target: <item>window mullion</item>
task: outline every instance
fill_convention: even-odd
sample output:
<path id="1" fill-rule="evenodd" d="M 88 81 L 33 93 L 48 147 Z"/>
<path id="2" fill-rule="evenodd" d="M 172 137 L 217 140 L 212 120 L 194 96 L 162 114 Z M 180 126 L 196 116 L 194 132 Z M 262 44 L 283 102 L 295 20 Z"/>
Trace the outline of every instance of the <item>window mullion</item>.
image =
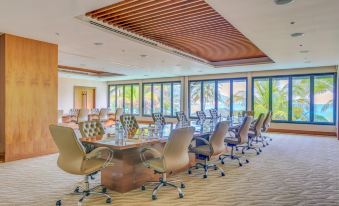
<path id="1" fill-rule="evenodd" d="M 314 75 L 311 75 L 310 78 L 310 115 L 309 113 L 310 117 L 310 122 L 314 122 Z"/>
<path id="2" fill-rule="evenodd" d="M 230 83 L 230 116 L 233 116 L 233 81 L 231 78 Z"/>
<path id="3" fill-rule="evenodd" d="M 292 78 L 290 75 L 288 78 L 288 121 L 291 122 L 292 120 L 292 100 L 293 102 L 292 95 L 293 95 L 292 92 L 293 83 L 292 82 Z"/>

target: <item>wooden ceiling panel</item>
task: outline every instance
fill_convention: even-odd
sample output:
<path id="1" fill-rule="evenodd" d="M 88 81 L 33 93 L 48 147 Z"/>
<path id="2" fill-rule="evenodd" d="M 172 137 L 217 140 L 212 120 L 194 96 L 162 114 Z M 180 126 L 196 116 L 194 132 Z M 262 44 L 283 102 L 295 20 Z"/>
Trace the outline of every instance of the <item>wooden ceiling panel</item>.
<path id="1" fill-rule="evenodd" d="M 124 0 L 115 4 L 89 12 L 85 15 L 90 18 L 109 24 L 113 27 L 117 27 L 144 37 L 200 58 L 205 60 L 206 62 L 215 66 L 220 66 L 241 63 L 251 64 L 252 63 L 267 63 L 273 61 L 268 57 L 247 38 L 217 12 L 203 0 Z"/>

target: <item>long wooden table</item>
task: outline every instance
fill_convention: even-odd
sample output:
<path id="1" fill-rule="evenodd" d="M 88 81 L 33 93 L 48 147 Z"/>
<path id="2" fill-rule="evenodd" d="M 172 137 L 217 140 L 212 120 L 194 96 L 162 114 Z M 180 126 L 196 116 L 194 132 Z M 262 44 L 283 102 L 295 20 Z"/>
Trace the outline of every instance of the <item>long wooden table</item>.
<path id="1" fill-rule="evenodd" d="M 103 169 L 101 173 L 101 183 L 108 188 L 115 191 L 123 193 L 140 187 L 144 183 L 148 181 L 154 181 L 158 180 L 159 176 L 158 174 L 154 174 L 154 171 L 144 166 L 141 161 L 140 156 L 140 151 L 145 147 L 152 147 L 161 151 L 167 141 L 171 131 L 172 130 L 179 126 L 174 124 L 166 124 L 161 131 L 158 137 L 154 138 L 155 137 L 150 138 L 146 136 L 137 135 L 123 139 L 118 139 L 113 136 L 106 135 L 98 137 L 81 138 L 82 143 L 91 144 L 97 147 L 103 146 L 111 148 L 114 152 L 113 166 L 108 167 Z M 193 136 L 208 137 L 213 132 L 214 126 L 213 124 L 198 124 L 190 123 L 197 129 Z M 190 153 L 190 162 L 184 170 L 191 166 L 193 166 L 196 160 L 195 155 Z"/>

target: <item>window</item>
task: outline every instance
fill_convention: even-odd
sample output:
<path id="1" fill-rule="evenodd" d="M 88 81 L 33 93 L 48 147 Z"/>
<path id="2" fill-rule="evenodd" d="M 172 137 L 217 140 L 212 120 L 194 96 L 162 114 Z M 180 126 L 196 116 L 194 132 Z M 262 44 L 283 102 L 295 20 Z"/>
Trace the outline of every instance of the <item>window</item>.
<path id="1" fill-rule="evenodd" d="M 166 82 L 162 83 L 143 83 L 143 116 L 149 116 L 153 113 L 163 113 L 163 116 L 174 117 L 177 112 L 181 110 L 181 82 Z"/>
<path id="2" fill-rule="evenodd" d="M 196 111 L 205 111 L 206 115 L 210 115 L 209 109 L 217 109 L 220 114 L 227 116 L 236 115 L 238 112 L 246 110 L 247 104 L 247 78 L 243 78 L 239 79 L 225 79 L 215 80 L 189 81 L 189 111 L 190 117 L 196 117 Z"/>
<path id="3" fill-rule="evenodd" d="M 132 114 L 137 115 L 139 114 L 140 107 L 139 106 L 139 84 L 128 84 L 124 85 L 110 85 L 109 88 L 109 103 L 110 109 L 114 111 L 118 108 L 123 108 L 124 112 L 128 114 Z"/>
<path id="4" fill-rule="evenodd" d="M 272 111 L 272 120 L 276 122 L 308 123 L 321 124 L 335 124 L 335 96 L 336 74 L 332 73 L 330 74 L 313 74 L 305 75 L 283 76 L 273 77 L 253 78 L 254 87 L 253 88 L 253 108 L 256 116 L 267 111 Z"/>

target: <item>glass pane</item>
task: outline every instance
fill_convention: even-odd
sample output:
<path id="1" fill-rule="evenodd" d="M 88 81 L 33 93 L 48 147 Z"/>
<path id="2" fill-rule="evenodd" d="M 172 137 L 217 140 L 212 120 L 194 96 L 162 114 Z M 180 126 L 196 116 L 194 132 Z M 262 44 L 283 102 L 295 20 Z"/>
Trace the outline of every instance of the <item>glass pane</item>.
<path id="1" fill-rule="evenodd" d="M 200 111 L 201 109 L 201 82 L 190 82 L 190 116 L 196 116 L 196 111 Z"/>
<path id="2" fill-rule="evenodd" d="M 230 81 L 218 81 L 218 112 L 223 116 L 229 116 L 230 114 Z"/>
<path id="3" fill-rule="evenodd" d="M 210 114 L 209 110 L 215 108 L 215 81 L 206 81 L 204 82 L 203 83 L 203 108 L 207 116 L 210 116 Z"/>
<path id="4" fill-rule="evenodd" d="M 139 104 L 139 100 L 140 94 L 139 85 L 133 85 L 133 104 L 132 102 L 133 106 L 133 114 L 138 115 L 139 113 L 140 106 Z"/>
<path id="5" fill-rule="evenodd" d="M 273 78 L 272 81 L 272 119 L 275 120 L 288 120 L 288 78 Z"/>
<path id="6" fill-rule="evenodd" d="M 328 122 L 330 123 L 334 121 L 333 119 L 334 105 L 334 76 L 332 75 L 328 75 L 324 76 L 315 76 L 314 79 L 314 121 L 317 122 Z"/>
<path id="7" fill-rule="evenodd" d="M 161 84 L 153 84 L 153 113 L 156 113 L 161 112 Z"/>
<path id="8" fill-rule="evenodd" d="M 123 87 L 124 86 L 121 85 L 117 86 L 117 103 L 116 107 L 119 108 L 123 108 Z"/>
<path id="9" fill-rule="evenodd" d="M 171 83 L 164 83 L 163 86 L 163 115 L 167 116 L 171 116 L 171 97 L 172 99 L 171 94 Z"/>
<path id="10" fill-rule="evenodd" d="M 245 111 L 247 110 L 246 105 L 246 93 L 247 89 L 246 84 L 246 80 L 234 80 L 233 83 L 233 115 L 236 116 L 243 111 Z"/>
<path id="11" fill-rule="evenodd" d="M 112 111 L 115 111 L 116 109 L 115 103 L 116 95 L 116 86 L 110 86 L 110 104 L 109 106 Z"/>
<path id="12" fill-rule="evenodd" d="M 292 77 L 292 121 L 310 121 L 310 77 L 308 76 L 305 76 L 301 77 Z"/>
<path id="13" fill-rule="evenodd" d="M 182 111 L 181 110 L 181 83 L 173 83 L 173 113 L 174 111 L 173 116 L 177 113 L 176 112 Z"/>
<path id="14" fill-rule="evenodd" d="M 143 99 L 144 104 L 143 102 L 144 110 L 144 114 L 147 115 L 151 115 L 151 94 L 152 96 L 151 91 L 151 85 L 149 84 L 144 84 L 143 93 L 144 101 Z"/>
<path id="15" fill-rule="evenodd" d="M 131 112 L 131 106 L 132 90 L 132 86 L 130 85 L 125 85 L 125 101 L 124 110 L 126 114 L 130 114 Z"/>
<path id="16" fill-rule="evenodd" d="M 269 108 L 269 79 L 267 78 L 263 79 L 255 79 L 254 82 L 254 115 L 256 119 L 261 113 L 267 114 L 266 113 L 268 112 Z"/>

